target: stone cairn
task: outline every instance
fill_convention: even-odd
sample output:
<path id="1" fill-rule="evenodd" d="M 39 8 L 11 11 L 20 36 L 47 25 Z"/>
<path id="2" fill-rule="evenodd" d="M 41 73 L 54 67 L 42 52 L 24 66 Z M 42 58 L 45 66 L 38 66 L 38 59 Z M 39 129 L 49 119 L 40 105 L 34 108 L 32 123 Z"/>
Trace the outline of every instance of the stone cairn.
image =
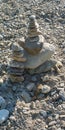
<path id="1" fill-rule="evenodd" d="M 46 43 L 41 31 L 39 30 L 39 26 L 36 19 L 34 15 L 32 15 L 31 17 L 30 15 L 28 28 L 27 33 L 27 35 L 24 39 L 24 37 L 19 40 L 18 43 L 14 43 L 12 46 L 12 61 L 10 63 L 9 76 L 11 80 L 11 81 L 16 82 L 23 81 L 23 75 L 22 77 L 24 69 L 30 70 L 34 70 L 33 71 L 42 65 L 43 66 L 45 62 L 47 62 L 51 57 L 54 53 L 55 49 L 56 48 L 52 45 L 48 43 Z M 44 70 L 43 71 L 44 73 Z"/>
<path id="2" fill-rule="evenodd" d="M 26 59 L 24 56 L 23 49 L 22 47 L 21 49 L 17 43 L 14 43 L 11 48 L 12 50 L 12 57 L 11 55 L 12 60 L 10 62 L 9 68 L 8 72 L 10 80 L 13 82 L 20 82 L 24 80 L 23 76 L 21 75 L 23 75 L 24 67 L 23 63 L 27 60 Z"/>

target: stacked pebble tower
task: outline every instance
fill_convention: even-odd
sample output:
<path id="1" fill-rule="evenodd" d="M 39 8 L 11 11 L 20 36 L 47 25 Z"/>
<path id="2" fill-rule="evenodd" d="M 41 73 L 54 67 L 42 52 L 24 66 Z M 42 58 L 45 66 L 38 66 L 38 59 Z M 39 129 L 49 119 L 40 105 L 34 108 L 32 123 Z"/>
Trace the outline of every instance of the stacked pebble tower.
<path id="1" fill-rule="evenodd" d="M 21 47 L 16 43 L 15 43 L 11 46 L 12 52 L 12 58 L 11 56 L 12 60 L 10 62 L 9 68 L 8 72 L 10 80 L 13 82 L 20 82 L 24 80 L 23 73 L 24 69 L 24 65 L 23 64 L 26 60 L 25 56 L 24 58 L 23 48 L 19 48 Z"/>

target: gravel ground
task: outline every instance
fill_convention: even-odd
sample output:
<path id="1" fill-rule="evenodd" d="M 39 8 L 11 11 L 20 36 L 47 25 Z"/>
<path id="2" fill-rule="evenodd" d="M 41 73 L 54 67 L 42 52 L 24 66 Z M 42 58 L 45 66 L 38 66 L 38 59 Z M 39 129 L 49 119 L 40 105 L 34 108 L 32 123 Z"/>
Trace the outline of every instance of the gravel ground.
<path id="1" fill-rule="evenodd" d="M 9 115 L 7 120 L 6 120 L 2 123 L 0 123 L 0 130 L 65 130 L 65 1 L 63 0 L 15 0 L 0 0 L 0 96 L 2 96 L 5 100 L 6 104 L 6 106 L 4 102 L 5 108 L 9 111 Z M 56 51 L 53 57 L 57 60 L 61 61 L 63 65 L 59 74 L 54 71 L 56 70 L 51 70 L 50 72 L 46 73 L 31 75 L 26 72 L 24 74 L 24 82 L 17 84 L 13 84 L 8 81 L 7 80 L 7 64 L 8 64 L 11 53 L 11 49 L 10 48 L 12 43 L 16 41 L 23 36 L 26 36 L 26 32 L 27 24 L 29 19 L 28 19 L 31 14 L 35 14 L 38 22 L 40 26 L 40 29 L 43 33 L 44 38 L 45 37 L 46 41 L 50 43 L 51 44 L 53 43 L 56 48 Z M 42 88 L 46 88 L 45 94 L 43 89 L 43 92 L 37 92 L 36 89 L 36 85 L 37 87 L 41 86 Z M 32 86 L 33 92 L 31 89 L 30 91 L 31 87 L 29 86 Z M 24 102 L 26 101 L 27 103 Z"/>

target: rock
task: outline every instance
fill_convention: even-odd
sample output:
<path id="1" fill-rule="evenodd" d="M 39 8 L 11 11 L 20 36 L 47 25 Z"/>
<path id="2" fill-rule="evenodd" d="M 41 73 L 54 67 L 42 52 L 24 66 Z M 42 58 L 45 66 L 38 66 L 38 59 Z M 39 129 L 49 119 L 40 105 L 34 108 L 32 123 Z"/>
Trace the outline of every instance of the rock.
<path id="1" fill-rule="evenodd" d="M 0 81 L 0 85 L 3 84 L 3 79 L 1 77 Z"/>
<path id="2" fill-rule="evenodd" d="M 47 112 L 45 110 L 41 110 L 40 113 L 43 117 L 43 118 L 47 118 Z"/>
<path id="3" fill-rule="evenodd" d="M 51 89 L 50 86 L 46 85 L 44 85 L 40 84 L 37 88 L 38 88 L 38 91 L 40 91 L 44 94 L 45 94 L 49 93 Z"/>
<path id="4" fill-rule="evenodd" d="M 56 124 L 57 123 L 54 119 L 54 121 L 51 121 L 49 124 L 49 126 L 52 126 Z"/>
<path id="5" fill-rule="evenodd" d="M 0 33 L 0 40 L 4 39 L 3 38 L 3 37 Z"/>
<path id="6" fill-rule="evenodd" d="M 6 103 L 4 98 L 0 96 L 0 109 L 4 109 L 6 107 Z"/>
<path id="7" fill-rule="evenodd" d="M 60 90 L 59 95 L 64 102 L 65 100 L 65 91 L 61 91 Z"/>
<path id="8" fill-rule="evenodd" d="M 35 104 L 36 103 L 32 101 L 30 105 L 31 110 L 32 109 L 35 109 L 36 108 Z"/>
<path id="9" fill-rule="evenodd" d="M 5 121 L 6 121 L 9 115 L 9 111 L 5 109 L 1 109 L 3 110 L 0 110 L 0 124 L 1 124 Z"/>
<path id="10" fill-rule="evenodd" d="M 35 83 L 30 83 L 25 87 L 30 91 L 32 91 L 35 87 Z"/>
<path id="11" fill-rule="evenodd" d="M 27 103 L 31 101 L 31 98 L 29 94 L 25 91 L 23 91 L 22 94 L 22 96 L 25 102 Z"/>
<path id="12" fill-rule="evenodd" d="M 39 54 L 33 56 L 28 54 L 29 53 L 24 54 L 27 56 L 27 62 L 25 62 L 25 66 L 24 64 L 25 68 L 30 69 L 34 69 L 38 67 L 46 61 L 50 59 L 50 58 L 54 52 L 54 46 L 47 43 L 48 44 L 44 43 L 44 47 L 45 46 L 40 52 L 41 53 L 37 53 Z M 47 47 L 47 45 L 48 45 L 48 46 Z"/>

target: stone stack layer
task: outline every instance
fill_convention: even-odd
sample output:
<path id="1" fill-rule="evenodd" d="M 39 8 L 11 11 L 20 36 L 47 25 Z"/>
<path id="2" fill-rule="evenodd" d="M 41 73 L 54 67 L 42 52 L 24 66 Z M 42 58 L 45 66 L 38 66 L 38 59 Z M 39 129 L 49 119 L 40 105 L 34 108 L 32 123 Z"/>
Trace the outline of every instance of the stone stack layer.
<path id="1" fill-rule="evenodd" d="M 24 80 L 23 76 L 21 75 L 23 75 L 24 67 L 24 63 L 26 60 L 25 56 L 24 58 L 23 48 L 20 48 L 18 44 L 15 43 L 13 44 L 11 50 L 12 48 L 12 60 L 10 61 L 9 70 L 8 72 L 10 80 L 13 82 L 20 82 Z"/>

